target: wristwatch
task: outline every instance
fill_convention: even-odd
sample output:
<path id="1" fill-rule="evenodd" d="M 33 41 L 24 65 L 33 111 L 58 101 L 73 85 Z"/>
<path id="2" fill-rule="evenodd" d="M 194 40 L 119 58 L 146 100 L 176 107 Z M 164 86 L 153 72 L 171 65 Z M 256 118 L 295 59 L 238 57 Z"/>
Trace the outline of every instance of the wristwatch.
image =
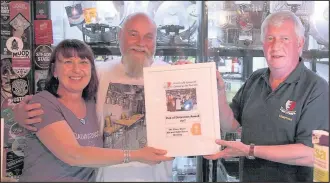
<path id="1" fill-rule="evenodd" d="M 254 152 L 254 150 L 255 144 L 251 143 L 250 145 L 249 152 L 247 158 L 248 159 L 252 160 L 255 159 Z"/>

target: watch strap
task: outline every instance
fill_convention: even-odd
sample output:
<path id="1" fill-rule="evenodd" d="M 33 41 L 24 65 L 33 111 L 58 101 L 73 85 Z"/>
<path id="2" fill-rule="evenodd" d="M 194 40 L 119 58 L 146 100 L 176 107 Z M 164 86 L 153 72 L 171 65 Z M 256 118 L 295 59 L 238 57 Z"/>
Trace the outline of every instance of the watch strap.
<path id="1" fill-rule="evenodd" d="M 250 145 L 249 152 L 248 156 L 253 157 L 254 157 L 254 150 L 255 144 L 251 143 Z"/>

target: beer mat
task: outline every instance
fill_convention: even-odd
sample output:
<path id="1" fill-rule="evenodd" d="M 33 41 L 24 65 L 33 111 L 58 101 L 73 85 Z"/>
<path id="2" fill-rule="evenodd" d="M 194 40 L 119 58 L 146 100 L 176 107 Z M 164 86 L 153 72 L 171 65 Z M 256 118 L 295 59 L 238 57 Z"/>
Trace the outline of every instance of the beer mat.
<path id="1" fill-rule="evenodd" d="M 48 3 L 50 2 L 46 1 L 35 1 L 36 5 L 35 3 L 35 19 L 48 19 Z"/>
<path id="2" fill-rule="evenodd" d="M 1 1 L 1 22 L 2 24 L 6 24 L 8 23 L 10 19 L 10 15 L 9 10 L 10 12 L 9 5 L 9 1 Z"/>
<path id="3" fill-rule="evenodd" d="M 312 138 L 312 142 L 313 144 L 317 144 L 323 146 L 328 146 L 329 148 L 329 133 L 325 131 L 321 130 L 313 130 Z"/>
<path id="4" fill-rule="evenodd" d="M 11 1 L 9 4 L 9 8 L 10 20 L 14 19 L 15 16 L 19 14 L 20 14 L 26 19 L 30 22 L 31 21 L 30 14 L 30 2 L 18 1 Z"/>
<path id="5" fill-rule="evenodd" d="M 50 20 L 35 20 L 34 24 L 35 36 L 35 44 L 39 45 L 44 44 L 53 44 L 53 36 L 52 25 L 52 21 Z"/>
<path id="6" fill-rule="evenodd" d="M 30 22 L 20 13 L 14 17 L 10 22 L 9 24 L 16 30 L 20 30 L 23 31 L 29 27 L 30 26 Z"/>

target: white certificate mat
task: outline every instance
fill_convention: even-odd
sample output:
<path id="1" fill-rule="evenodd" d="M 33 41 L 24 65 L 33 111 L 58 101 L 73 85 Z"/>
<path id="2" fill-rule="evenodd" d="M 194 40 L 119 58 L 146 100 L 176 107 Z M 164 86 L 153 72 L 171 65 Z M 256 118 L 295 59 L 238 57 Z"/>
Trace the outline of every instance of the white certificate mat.
<path id="1" fill-rule="evenodd" d="M 145 105 L 146 109 L 146 122 L 148 146 L 166 150 L 169 157 L 206 155 L 213 154 L 219 151 L 220 146 L 215 143 L 215 139 L 220 139 L 220 127 L 216 73 L 216 66 L 214 62 L 206 63 L 158 66 L 144 68 Z"/>

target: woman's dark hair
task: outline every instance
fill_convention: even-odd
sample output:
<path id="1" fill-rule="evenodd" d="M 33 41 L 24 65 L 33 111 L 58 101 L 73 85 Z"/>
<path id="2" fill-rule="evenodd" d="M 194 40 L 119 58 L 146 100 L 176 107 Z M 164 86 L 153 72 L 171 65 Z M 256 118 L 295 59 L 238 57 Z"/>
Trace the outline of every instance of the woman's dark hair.
<path id="1" fill-rule="evenodd" d="M 96 100 L 96 95 L 98 87 L 98 80 L 95 66 L 94 61 L 94 56 L 93 52 L 89 46 L 83 42 L 79 40 L 75 39 L 67 39 L 62 41 L 56 46 L 51 55 L 50 61 L 50 65 L 49 67 L 47 80 L 45 86 L 45 90 L 46 90 L 54 95 L 54 96 L 58 98 L 60 97 L 57 93 L 59 82 L 54 76 L 54 72 L 56 61 L 59 57 L 58 57 L 60 53 L 62 56 L 67 58 L 77 56 L 82 59 L 87 59 L 90 61 L 91 65 L 91 78 L 89 84 L 83 89 L 82 96 L 85 100 L 89 100 L 91 99 Z"/>

